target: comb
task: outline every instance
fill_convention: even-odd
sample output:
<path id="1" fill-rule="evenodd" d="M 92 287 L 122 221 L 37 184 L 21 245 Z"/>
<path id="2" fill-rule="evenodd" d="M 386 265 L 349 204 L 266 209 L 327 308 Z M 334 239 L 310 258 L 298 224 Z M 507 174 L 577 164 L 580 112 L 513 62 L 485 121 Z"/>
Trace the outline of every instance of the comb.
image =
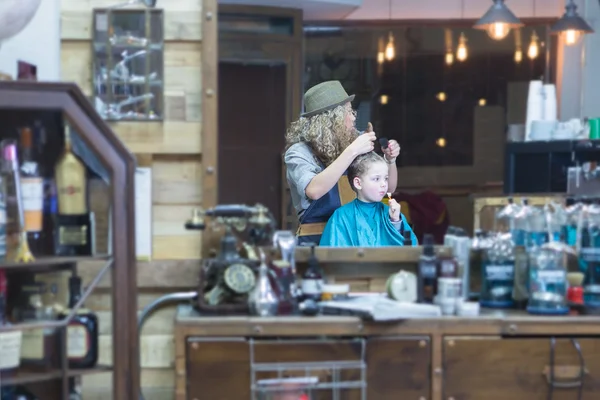
<path id="1" fill-rule="evenodd" d="M 388 148 L 389 142 L 387 138 L 379 138 L 379 142 L 380 144 L 382 149 L 384 150 Z"/>

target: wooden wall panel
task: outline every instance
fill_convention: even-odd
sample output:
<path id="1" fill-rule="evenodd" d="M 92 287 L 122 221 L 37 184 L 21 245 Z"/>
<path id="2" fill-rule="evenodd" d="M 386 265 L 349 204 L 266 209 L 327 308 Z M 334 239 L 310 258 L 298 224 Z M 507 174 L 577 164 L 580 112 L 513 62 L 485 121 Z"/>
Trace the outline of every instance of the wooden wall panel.
<path id="1" fill-rule="evenodd" d="M 198 17 L 202 10 L 203 0 L 158 0 L 157 7 L 165 9 L 164 22 L 164 36 L 166 41 L 202 41 L 202 20 Z M 61 0 L 61 40 L 75 40 L 90 41 L 92 37 L 92 19 L 91 10 L 95 8 L 106 8 L 119 3 L 114 0 Z"/>
<path id="2" fill-rule="evenodd" d="M 203 57 L 203 9 L 205 0 L 158 0 L 157 7 L 164 10 L 165 45 L 164 52 L 164 120 L 159 122 L 126 122 L 110 123 L 111 127 L 138 160 L 138 165 L 152 167 L 153 235 L 153 261 L 138 263 L 138 305 L 140 310 L 158 297 L 171 291 L 194 289 L 197 281 L 202 239 L 202 233 L 186 231 L 183 227 L 193 208 L 203 202 L 202 183 L 203 168 L 201 163 L 203 118 L 202 113 L 202 94 L 203 64 L 207 61 Z M 77 83 L 86 95 L 92 96 L 92 21 L 94 8 L 107 8 L 119 2 L 114 0 L 61 0 L 61 48 L 62 80 Z M 141 333 L 141 380 L 146 400 L 169 400 L 174 398 L 174 369 L 173 328 L 174 308 L 167 308 L 156 313 L 149 319 Z M 112 361 L 112 313 L 109 294 L 110 274 L 101 281 L 99 290 L 86 301 L 86 306 L 97 312 L 100 320 L 100 362 L 106 364 Z M 83 398 L 90 400 L 111 400 L 112 373 L 83 377 Z M 86 285 L 100 269 L 102 263 L 93 262 L 81 265 L 79 271 Z"/>

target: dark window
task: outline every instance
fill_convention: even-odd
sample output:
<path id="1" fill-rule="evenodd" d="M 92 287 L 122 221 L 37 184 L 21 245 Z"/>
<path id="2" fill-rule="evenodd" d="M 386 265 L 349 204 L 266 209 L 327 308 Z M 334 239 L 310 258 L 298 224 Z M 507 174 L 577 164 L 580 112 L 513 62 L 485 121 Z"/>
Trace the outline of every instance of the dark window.
<path id="1" fill-rule="evenodd" d="M 401 166 L 464 166 L 473 164 L 474 111 L 476 107 L 497 106 L 507 109 L 508 83 L 540 79 L 546 72 L 545 38 L 547 28 L 545 24 L 533 25 L 520 29 L 517 35 L 513 30 L 502 42 L 489 39 L 486 32 L 469 28 L 436 26 L 402 26 L 388 27 L 364 25 L 358 22 L 338 26 L 318 24 L 305 26 L 305 89 L 326 80 L 340 80 L 348 92 L 357 95 L 353 105 L 358 112 L 357 127 L 362 130 L 370 120 L 379 136 L 398 140 L 402 147 Z M 390 61 L 378 62 L 378 52 L 384 50 L 391 34 L 394 39 L 395 57 Z M 468 57 L 463 63 L 457 60 L 457 46 L 462 32 L 467 39 Z M 534 31 L 539 39 L 539 55 L 533 61 L 526 55 Z M 450 36 L 452 40 L 453 63 L 448 66 L 445 61 Z M 517 43 L 521 43 L 522 61 L 517 64 L 515 57 Z M 554 72 L 549 67 L 552 82 Z"/>

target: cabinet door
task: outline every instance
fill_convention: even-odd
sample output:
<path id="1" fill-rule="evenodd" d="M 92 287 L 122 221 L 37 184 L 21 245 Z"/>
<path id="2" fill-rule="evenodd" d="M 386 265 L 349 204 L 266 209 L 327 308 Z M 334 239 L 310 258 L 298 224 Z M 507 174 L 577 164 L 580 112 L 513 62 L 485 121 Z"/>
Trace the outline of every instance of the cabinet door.
<path id="1" fill-rule="evenodd" d="M 408 399 L 429 399 L 431 382 L 430 378 L 431 362 L 431 349 L 429 337 L 382 337 L 368 339 L 367 346 L 367 391 L 369 400 Z"/>
<path id="2" fill-rule="evenodd" d="M 583 400 L 597 399 L 600 388 L 600 339 L 558 339 L 553 347 L 551 338 L 521 338 L 507 339 L 488 337 L 447 337 L 444 342 L 443 366 L 444 376 L 444 399 L 461 400 L 548 400 L 571 400 L 578 399 L 579 377 L 581 362 L 577 349 L 579 347 L 583 356 L 584 374 L 582 381 Z M 551 390 L 549 382 L 555 382 L 554 386 L 559 387 Z M 554 363 L 550 358 L 554 346 Z M 548 397 L 550 389 L 553 397 Z M 552 380 L 551 371 L 555 372 Z"/>
<path id="3" fill-rule="evenodd" d="M 229 400 L 236 399 L 250 399 L 250 353 L 248 343 L 244 338 L 188 338 L 186 346 L 186 352 L 187 364 L 186 368 L 187 380 L 187 399 Z"/>

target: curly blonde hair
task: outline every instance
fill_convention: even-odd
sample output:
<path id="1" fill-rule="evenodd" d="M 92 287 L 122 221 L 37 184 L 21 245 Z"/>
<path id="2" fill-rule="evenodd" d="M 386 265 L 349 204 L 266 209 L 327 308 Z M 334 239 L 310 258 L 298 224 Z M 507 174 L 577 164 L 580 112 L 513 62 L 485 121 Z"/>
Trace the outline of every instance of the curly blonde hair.
<path id="1" fill-rule="evenodd" d="M 292 122 L 286 134 L 286 150 L 294 144 L 301 142 L 305 142 L 311 147 L 317 159 L 327 166 L 331 164 L 356 138 L 359 132 L 354 128 L 349 129 L 345 122 L 347 113 L 356 113 L 346 103 L 333 109 L 307 118 L 301 116 L 297 121 Z"/>

